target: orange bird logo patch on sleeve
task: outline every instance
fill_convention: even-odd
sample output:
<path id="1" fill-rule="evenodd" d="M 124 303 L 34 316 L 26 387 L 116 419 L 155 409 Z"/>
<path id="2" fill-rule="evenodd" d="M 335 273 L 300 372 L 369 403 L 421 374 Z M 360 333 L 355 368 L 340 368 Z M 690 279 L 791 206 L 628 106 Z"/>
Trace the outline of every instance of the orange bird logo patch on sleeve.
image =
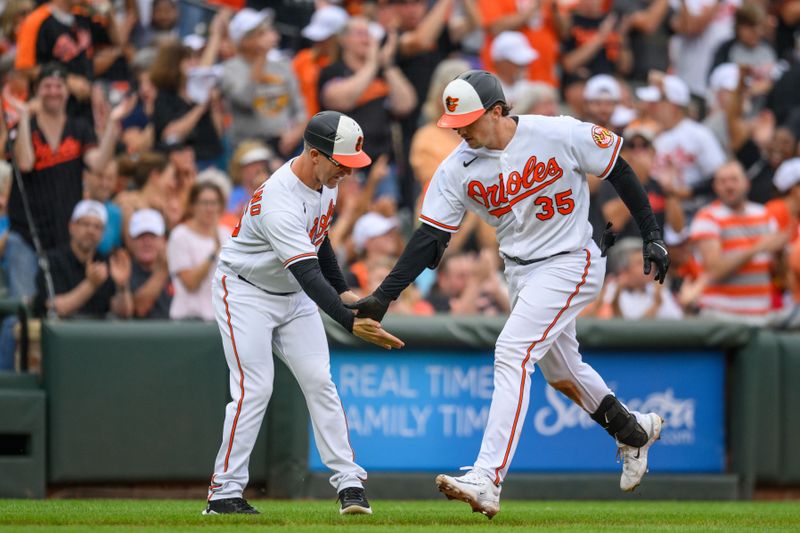
<path id="1" fill-rule="evenodd" d="M 594 141 L 597 146 L 604 149 L 609 147 L 613 144 L 614 138 L 614 134 L 605 128 L 597 125 L 593 126 L 591 134 Z"/>
<path id="2" fill-rule="evenodd" d="M 452 113 L 456 110 L 459 100 L 459 98 L 452 98 L 454 97 L 447 96 L 445 100 L 447 110 Z"/>

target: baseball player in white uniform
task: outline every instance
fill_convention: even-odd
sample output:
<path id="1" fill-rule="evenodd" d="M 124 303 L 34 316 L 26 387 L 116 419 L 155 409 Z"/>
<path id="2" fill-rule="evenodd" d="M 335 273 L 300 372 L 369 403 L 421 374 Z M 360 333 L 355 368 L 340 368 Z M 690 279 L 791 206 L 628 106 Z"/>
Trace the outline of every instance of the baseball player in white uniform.
<path id="1" fill-rule="evenodd" d="M 457 477 L 438 475 L 435 484 L 449 498 L 462 500 L 490 518 L 498 512 L 501 484 L 511 464 L 529 404 L 530 375 L 537 363 L 548 382 L 586 410 L 617 442 L 624 461 L 621 488 L 627 492 L 638 486 L 647 469 L 647 450 L 660 435 L 662 421 L 659 415 L 632 413 L 619 402 L 599 374 L 581 359 L 574 322 L 582 309 L 598 295 L 604 279 L 605 259 L 591 238 L 592 229 L 588 219 L 589 196 L 586 173 L 611 181 L 639 224 L 644 240 L 645 273 L 656 267 L 655 279 L 663 283 L 670 260 L 644 190 L 628 164 L 618 156 L 622 139 L 604 128 L 567 117 L 511 116 L 498 80 L 488 72 L 472 70 L 461 75 L 446 86 L 443 97 L 445 111 L 437 125 L 455 129 L 464 140 L 437 169 L 425 197 L 418 228 L 391 273 L 373 294 L 353 305 L 361 315 L 381 320 L 390 302 L 426 267 L 436 267 L 452 234 L 457 231 L 466 210 L 472 210 L 495 227 L 512 301 L 512 312 L 496 343 L 493 393 L 487 425 L 477 459 L 467 474 Z"/>
<path id="2" fill-rule="evenodd" d="M 377 321 L 356 316 L 343 304 L 359 299 L 348 289 L 327 236 L 337 198 L 338 183 L 354 169 L 366 166 L 372 161 L 362 149 L 363 133 L 357 122 L 338 112 L 326 111 L 313 116 L 304 133 L 304 152 L 281 167 L 254 193 L 229 241 L 222 248 L 213 285 L 213 301 L 230 375 L 231 402 L 227 406 L 222 439 L 211 480 L 205 514 L 258 514 L 242 496 L 248 477 L 249 459 L 272 391 L 274 371 L 273 354 L 280 358 L 295 376 L 305 396 L 320 457 L 334 473 L 329 482 L 338 490 L 341 514 L 372 513 L 363 488 L 367 473 L 354 461 L 345 414 L 331 375 L 327 342 L 318 307 L 358 337 L 386 348 L 400 348 L 403 343 L 382 329 Z"/>

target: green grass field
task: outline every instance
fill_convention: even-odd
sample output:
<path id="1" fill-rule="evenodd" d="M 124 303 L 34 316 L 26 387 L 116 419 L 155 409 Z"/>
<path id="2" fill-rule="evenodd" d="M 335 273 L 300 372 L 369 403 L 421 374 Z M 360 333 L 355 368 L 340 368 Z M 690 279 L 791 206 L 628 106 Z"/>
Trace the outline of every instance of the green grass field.
<path id="1" fill-rule="evenodd" d="M 263 514 L 259 516 L 201 516 L 202 502 L 181 500 L 54 500 L 38 501 L 0 500 L 0 531 L 18 531 L 33 532 L 58 531 L 191 532 L 289 531 L 293 533 L 334 531 L 349 532 L 403 532 L 524 531 L 697 531 L 800 531 L 800 502 L 565 502 L 507 501 L 502 503 L 502 512 L 491 521 L 480 515 L 471 513 L 467 504 L 444 501 L 373 501 L 375 515 L 340 517 L 334 501 L 251 501 Z"/>

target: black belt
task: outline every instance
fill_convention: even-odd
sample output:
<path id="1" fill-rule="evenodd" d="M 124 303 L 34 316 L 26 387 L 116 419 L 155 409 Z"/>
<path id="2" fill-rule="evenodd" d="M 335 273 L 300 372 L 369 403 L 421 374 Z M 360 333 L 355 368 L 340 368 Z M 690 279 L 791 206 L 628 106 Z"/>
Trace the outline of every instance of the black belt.
<path id="1" fill-rule="evenodd" d="M 552 258 L 557 256 L 564 255 L 570 253 L 570 251 L 563 251 L 547 257 L 529 260 L 519 259 L 521 258 L 509 256 L 505 254 L 501 253 L 503 257 L 519 265 L 524 266 L 533 264 L 541 262 Z"/>
<path id="2" fill-rule="evenodd" d="M 264 292 L 271 295 L 282 296 L 288 296 L 294 294 L 300 291 L 286 292 L 273 292 L 265 289 L 256 285 L 248 280 L 242 276 L 237 274 L 238 279 L 239 279 Z"/>

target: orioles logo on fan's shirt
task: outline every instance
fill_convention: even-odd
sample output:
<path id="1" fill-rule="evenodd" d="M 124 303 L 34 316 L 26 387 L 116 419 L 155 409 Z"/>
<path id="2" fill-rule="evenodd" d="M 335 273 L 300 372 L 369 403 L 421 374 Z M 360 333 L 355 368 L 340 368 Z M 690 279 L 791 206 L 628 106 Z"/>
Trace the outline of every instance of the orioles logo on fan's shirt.
<path id="1" fill-rule="evenodd" d="M 452 113 L 456 110 L 459 100 L 459 98 L 455 98 L 448 96 L 447 96 L 445 101 L 447 110 Z"/>
<path id="2" fill-rule="evenodd" d="M 604 149 L 610 147 L 613 143 L 614 139 L 614 135 L 607 129 L 597 125 L 592 127 L 592 137 L 594 141 L 597 146 Z"/>

